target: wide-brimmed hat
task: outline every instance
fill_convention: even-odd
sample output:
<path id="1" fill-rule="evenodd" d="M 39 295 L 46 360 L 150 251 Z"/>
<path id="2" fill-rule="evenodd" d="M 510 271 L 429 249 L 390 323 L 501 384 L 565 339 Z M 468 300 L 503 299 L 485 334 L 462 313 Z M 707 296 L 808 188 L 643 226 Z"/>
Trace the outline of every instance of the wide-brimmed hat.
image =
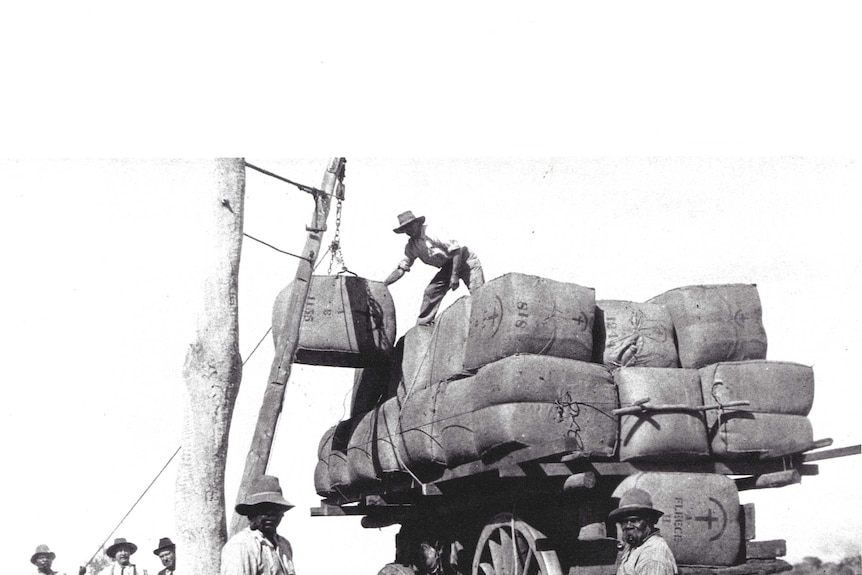
<path id="1" fill-rule="evenodd" d="M 113 544 L 106 549 L 105 554 L 109 557 L 113 559 L 116 553 L 120 548 L 125 547 L 129 548 L 130 555 L 135 553 L 137 551 L 137 547 L 135 544 L 128 541 L 124 538 L 116 538 Z"/>
<path id="2" fill-rule="evenodd" d="M 167 548 L 175 549 L 175 545 L 169 537 L 164 537 L 159 540 L 157 548 L 152 553 L 158 556 L 162 550 L 169 549 Z"/>
<path id="3" fill-rule="evenodd" d="M 650 517 L 657 519 L 663 515 L 663 512 L 654 508 L 650 494 L 644 490 L 637 488 L 632 488 L 625 492 L 621 498 L 618 508 L 609 513 L 608 518 L 614 521 L 618 521 L 625 517 L 634 515 Z"/>
<path id="4" fill-rule="evenodd" d="M 284 499 L 278 478 L 270 475 L 262 475 L 253 482 L 244 500 L 235 506 L 235 511 L 241 515 L 248 516 L 253 507 L 262 504 L 274 504 L 285 508 L 285 511 L 294 507 L 294 505 Z"/>
<path id="5" fill-rule="evenodd" d="M 417 221 L 421 224 L 425 222 L 425 216 L 420 216 L 418 217 L 414 216 L 413 212 L 408 210 L 398 215 L 398 219 L 399 223 L 398 227 L 397 227 L 392 230 L 396 233 L 404 233 L 408 225 L 414 221 Z"/>
<path id="6" fill-rule="evenodd" d="M 53 561 L 56 556 L 54 552 L 51 552 L 48 546 L 44 544 L 41 544 L 36 547 L 35 553 L 31 556 L 30 563 L 35 564 L 37 557 L 41 555 L 46 555 Z"/>

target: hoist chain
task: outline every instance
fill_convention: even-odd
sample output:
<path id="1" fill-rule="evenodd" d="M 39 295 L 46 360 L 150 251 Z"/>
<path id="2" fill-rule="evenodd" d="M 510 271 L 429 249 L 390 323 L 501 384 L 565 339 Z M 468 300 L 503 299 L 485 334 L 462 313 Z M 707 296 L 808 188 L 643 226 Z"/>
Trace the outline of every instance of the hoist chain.
<path id="1" fill-rule="evenodd" d="M 336 222 L 334 236 L 330 246 L 331 256 L 328 272 L 330 275 L 332 272 L 333 264 L 337 264 L 340 268 L 339 273 L 348 271 L 344 261 L 343 255 L 340 242 L 340 229 L 342 214 L 342 199 L 337 199 L 336 216 Z"/>

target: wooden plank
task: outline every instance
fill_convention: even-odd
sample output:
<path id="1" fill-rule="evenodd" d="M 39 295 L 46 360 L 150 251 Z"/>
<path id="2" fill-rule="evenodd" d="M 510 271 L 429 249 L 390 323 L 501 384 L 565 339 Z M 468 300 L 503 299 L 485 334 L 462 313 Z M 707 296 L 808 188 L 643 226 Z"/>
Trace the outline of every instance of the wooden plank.
<path id="1" fill-rule="evenodd" d="M 768 541 L 746 541 L 746 555 L 747 559 L 773 559 L 786 555 L 786 540 L 770 540 Z"/>
<path id="2" fill-rule="evenodd" d="M 803 476 L 814 476 L 819 474 L 819 466 L 815 464 L 804 464 L 797 467 L 797 471 Z"/>
<path id="3" fill-rule="evenodd" d="M 752 503 L 748 503 L 740 506 L 741 520 L 741 525 L 743 530 L 744 541 L 750 541 L 756 538 L 755 521 L 755 505 Z"/>
<path id="4" fill-rule="evenodd" d="M 760 489 L 781 487 L 801 483 L 800 473 L 795 469 L 790 470 L 780 471 L 742 478 L 736 480 L 737 489 L 741 491 L 753 489 Z"/>
<path id="5" fill-rule="evenodd" d="M 751 560 L 739 565 L 727 567 L 694 566 L 686 565 L 678 565 L 678 571 L 679 575 L 769 575 L 775 573 L 792 570 L 792 565 L 782 560 L 775 559 L 771 560 Z"/>
<path id="6" fill-rule="evenodd" d="M 803 462 L 808 462 L 854 455 L 859 455 L 862 451 L 862 445 L 855 445 L 846 447 L 833 449 L 817 452 L 803 454 L 801 458 Z"/>

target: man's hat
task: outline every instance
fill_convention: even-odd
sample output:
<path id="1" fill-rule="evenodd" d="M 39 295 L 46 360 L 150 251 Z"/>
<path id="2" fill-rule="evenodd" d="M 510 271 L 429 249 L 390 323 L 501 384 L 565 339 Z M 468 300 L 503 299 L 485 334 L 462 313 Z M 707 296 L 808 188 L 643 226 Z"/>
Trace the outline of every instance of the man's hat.
<path id="1" fill-rule="evenodd" d="M 631 515 L 652 517 L 656 520 L 665 513 L 654 508 L 650 494 L 642 489 L 636 488 L 632 488 L 625 492 L 621 498 L 618 508 L 609 513 L 608 518 L 615 521 L 619 521 L 623 518 Z"/>
<path id="2" fill-rule="evenodd" d="M 252 484 L 247 495 L 246 494 L 245 500 L 235 506 L 236 512 L 244 516 L 248 516 L 253 507 L 257 505 L 267 503 L 277 505 L 285 508 L 285 511 L 294 507 L 294 505 L 284 499 L 278 478 L 270 475 L 262 475 Z"/>
<path id="3" fill-rule="evenodd" d="M 137 546 L 133 543 L 129 542 L 124 538 L 116 538 L 113 544 L 107 548 L 105 552 L 107 556 L 113 559 L 115 555 L 121 548 L 125 547 L 129 549 L 130 555 L 135 553 L 137 550 Z"/>
<path id="4" fill-rule="evenodd" d="M 163 550 L 168 549 L 175 549 L 175 544 L 171 540 L 171 539 L 167 537 L 162 537 L 159 541 L 157 548 L 152 552 L 158 556 Z"/>
<path id="5" fill-rule="evenodd" d="M 30 562 L 35 565 L 37 558 L 41 555 L 46 555 L 53 561 L 56 557 L 55 553 L 51 552 L 48 546 L 44 544 L 39 544 L 34 553 L 31 557 Z"/>
<path id="6" fill-rule="evenodd" d="M 418 217 L 414 216 L 413 212 L 408 210 L 398 215 L 399 225 L 392 230 L 396 233 L 404 233 L 408 225 L 414 221 L 419 221 L 420 225 L 425 222 L 425 216 L 420 216 Z"/>

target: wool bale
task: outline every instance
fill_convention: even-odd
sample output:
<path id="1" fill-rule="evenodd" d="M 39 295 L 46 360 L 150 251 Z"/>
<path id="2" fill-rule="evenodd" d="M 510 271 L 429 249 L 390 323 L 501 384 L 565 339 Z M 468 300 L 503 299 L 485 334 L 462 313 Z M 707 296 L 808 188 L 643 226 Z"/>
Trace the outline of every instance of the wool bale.
<path id="1" fill-rule="evenodd" d="M 332 489 L 336 492 L 344 494 L 352 491 L 351 479 L 347 455 L 347 451 L 350 439 L 359 420 L 358 418 L 354 418 L 342 421 L 337 424 L 333 433 L 330 452 L 329 451 L 328 462 L 330 482 Z"/>
<path id="2" fill-rule="evenodd" d="M 464 367 L 465 351 L 470 322 L 471 296 L 463 296 L 450 305 L 437 317 L 430 343 L 431 353 L 430 380 L 434 383 L 456 379 L 470 374 Z"/>
<path id="3" fill-rule="evenodd" d="M 814 373 L 811 367 L 795 363 L 763 360 L 753 360 L 738 362 L 723 362 L 700 368 L 701 382 L 705 405 L 720 405 L 735 401 L 747 400 L 751 403 L 744 410 L 765 413 L 779 413 L 797 415 L 808 415 L 813 405 L 814 393 Z M 707 411 L 707 425 L 713 426 L 719 416 L 719 410 Z"/>
<path id="4" fill-rule="evenodd" d="M 393 376 L 393 385 L 395 389 L 390 391 L 390 396 L 397 396 L 403 399 L 411 393 L 428 387 L 431 383 L 431 369 L 432 357 L 430 344 L 434 331 L 434 325 L 416 325 L 408 330 L 398 343 L 396 357 L 400 358 L 400 376 L 396 380 Z"/>
<path id="5" fill-rule="evenodd" d="M 438 401 L 438 409 L 432 431 L 438 437 L 444 453 L 447 467 L 451 468 L 464 463 L 475 461 L 480 458 L 480 454 L 476 447 L 473 414 L 475 402 L 484 391 L 475 385 L 475 378 L 471 377 L 448 382 L 441 386 L 441 392 Z"/>
<path id="6" fill-rule="evenodd" d="M 379 482 L 378 473 L 375 466 L 377 411 L 376 409 L 357 417 L 357 423 L 350 437 L 346 451 L 348 468 L 349 484 L 352 488 L 365 488 Z"/>
<path id="7" fill-rule="evenodd" d="M 673 461 L 705 458 L 710 455 L 703 412 L 679 410 L 670 412 L 658 412 L 646 411 L 636 414 L 620 415 L 620 443 L 619 454 L 620 460 Z M 635 367 L 626 367 L 615 371 L 614 378 L 619 391 L 620 407 L 626 407 L 643 398 L 649 398 L 652 405 L 680 405 L 697 408 L 703 404 L 699 371 L 690 369 Z"/>
<path id="8" fill-rule="evenodd" d="M 679 359 L 674 341 L 673 324 L 668 309 L 661 305 L 617 300 L 598 300 L 596 304 L 594 331 L 593 361 L 612 367 L 634 366 L 647 367 L 679 367 Z"/>
<path id="9" fill-rule="evenodd" d="M 337 426 L 333 426 L 324 433 L 319 443 L 317 452 L 318 456 L 318 460 L 314 472 L 314 483 L 316 492 L 322 497 L 330 497 L 334 492 L 332 488 L 329 470 L 329 457 L 331 449 L 333 436 Z"/>
<path id="10" fill-rule="evenodd" d="M 334 276 L 312 276 L 309 286 L 308 295 L 303 311 L 298 344 L 295 359 L 297 363 L 317 365 L 351 367 L 364 367 L 382 356 L 390 355 L 395 341 L 396 329 L 394 304 L 388 289 L 383 283 L 352 276 L 338 275 Z M 287 317 L 293 292 L 293 281 L 276 298 L 273 309 L 273 336 L 277 347 L 281 338 L 287 336 L 286 329 Z"/>
<path id="11" fill-rule="evenodd" d="M 535 354 L 589 361 L 592 354 L 592 331 L 595 308 L 595 289 L 523 274 L 511 273 L 492 280 L 475 290 L 471 306 L 469 329 L 465 352 L 464 368 L 472 370 L 514 354 Z"/>
<path id="12" fill-rule="evenodd" d="M 399 453 L 400 438 L 399 429 L 400 405 L 398 397 L 392 397 L 384 402 L 377 408 L 376 435 L 376 444 L 377 452 L 376 461 L 379 471 L 384 474 L 405 471 L 405 467 L 402 463 Z"/>
<path id="13" fill-rule="evenodd" d="M 663 472 L 641 472 L 629 476 L 622 481 L 611 496 L 619 499 L 628 490 L 635 487 L 647 491 L 651 496 L 654 507 L 664 513 L 657 525 L 679 564 L 692 565 L 729 566 L 737 564 L 742 558 L 743 540 L 740 520 L 738 491 L 734 481 L 723 475 L 704 473 Z"/>
<path id="14" fill-rule="evenodd" d="M 475 390 L 472 420 L 476 449 L 483 459 L 495 459 L 518 449 L 543 445 L 565 438 L 574 438 L 577 443 L 576 452 L 585 457 L 608 457 L 614 454 L 618 432 L 617 419 L 610 412 L 618 406 L 616 390 L 610 371 L 602 365 L 562 358 L 537 355 L 520 355 L 506 358 L 484 366 L 471 381 Z"/>
<path id="15" fill-rule="evenodd" d="M 714 422 L 709 426 L 708 431 L 713 456 L 717 459 L 737 459 L 751 457 L 764 459 L 781 457 L 810 449 L 813 443 L 813 430 L 808 416 L 774 413 L 761 413 L 740 409 L 731 408 L 719 412 Z"/>
<path id="16" fill-rule="evenodd" d="M 428 481 L 438 478 L 445 468 L 446 458 L 439 437 L 434 434 L 438 408 L 437 403 L 441 388 L 440 384 L 414 391 L 403 400 L 400 413 L 400 434 L 399 451 L 407 468 L 422 481 Z"/>
<path id="17" fill-rule="evenodd" d="M 730 361 L 766 359 L 767 337 L 762 322 L 762 308 L 756 284 L 723 284 L 719 285 L 699 285 L 676 288 L 651 299 L 647 302 L 666 306 L 672 318 L 676 335 L 680 365 L 685 368 L 699 368 L 714 363 Z"/>

